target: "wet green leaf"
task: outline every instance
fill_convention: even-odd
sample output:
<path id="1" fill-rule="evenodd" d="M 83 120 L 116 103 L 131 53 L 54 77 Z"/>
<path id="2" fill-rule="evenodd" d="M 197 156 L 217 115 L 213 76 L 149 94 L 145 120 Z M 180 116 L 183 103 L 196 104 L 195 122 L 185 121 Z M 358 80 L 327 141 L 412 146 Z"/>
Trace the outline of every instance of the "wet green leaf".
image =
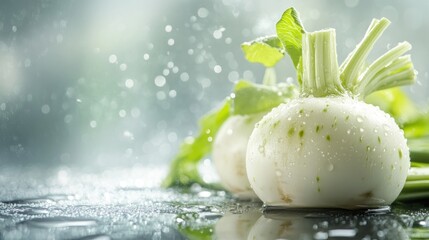
<path id="1" fill-rule="evenodd" d="M 279 38 L 275 36 L 265 37 L 259 38 L 251 42 L 246 42 L 241 45 L 243 51 L 245 55 L 245 57 L 249 62 L 262 64 L 266 67 L 273 67 L 279 61 L 284 57 L 285 52 L 282 44 Z"/>
<path id="2" fill-rule="evenodd" d="M 288 8 L 283 14 L 281 18 L 276 25 L 277 36 L 281 41 L 284 47 L 291 58 L 294 65 L 297 70 L 302 54 L 302 36 L 305 32 L 305 31 L 299 19 L 298 14 L 294 8 Z"/>
<path id="3" fill-rule="evenodd" d="M 242 80 L 237 83 L 234 90 L 235 97 L 232 100 L 232 115 L 245 115 L 252 114 L 269 111 L 280 104 L 287 102 L 298 95 L 298 92 L 295 85 L 287 84 L 279 84 L 272 86 L 268 86 L 256 84 L 246 81 Z"/>
<path id="4" fill-rule="evenodd" d="M 229 100 L 225 100 L 222 106 L 202 117 L 199 123 L 200 127 L 200 133 L 195 137 L 188 137 L 182 144 L 178 153 L 171 164 L 169 172 L 162 184 L 163 187 L 186 187 L 192 185 L 193 183 L 197 183 L 203 186 L 217 187 L 204 182 L 198 171 L 198 163 L 202 158 L 211 152 L 213 140 L 219 128 L 230 115 L 230 104 Z"/>

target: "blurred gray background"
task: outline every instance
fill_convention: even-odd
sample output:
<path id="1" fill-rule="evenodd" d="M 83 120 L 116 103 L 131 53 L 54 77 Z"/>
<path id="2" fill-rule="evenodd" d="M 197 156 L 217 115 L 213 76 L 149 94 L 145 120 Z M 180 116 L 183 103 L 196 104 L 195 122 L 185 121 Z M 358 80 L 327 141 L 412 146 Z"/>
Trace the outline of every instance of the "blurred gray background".
<path id="1" fill-rule="evenodd" d="M 263 66 L 247 63 L 244 59 L 239 45 L 260 36 L 275 33 L 275 24 L 285 9 L 292 5 L 299 11 L 306 30 L 311 31 L 332 27 L 337 29 L 338 52 L 340 63 L 362 37 L 372 18 L 385 16 L 393 22 L 378 44 L 372 58 L 405 39 L 413 45 L 412 56 L 416 68 L 419 72 L 417 85 L 406 89 L 421 106 L 429 104 L 429 46 L 429 1 L 378 0 L 374 1 L 345 0 L 279 1 L 233 0 L 89 1 L 53 1 L 49 0 L 17 1 L 1 0 L 0 5 L 0 163 L 2 167 L 16 166 L 65 167 L 99 169 L 167 164 L 176 152 L 182 139 L 197 132 L 197 118 L 218 105 L 230 92 L 234 81 L 243 78 L 260 83 L 264 70 Z M 295 76 L 290 60 L 286 59 L 277 66 L 279 79 Z"/>

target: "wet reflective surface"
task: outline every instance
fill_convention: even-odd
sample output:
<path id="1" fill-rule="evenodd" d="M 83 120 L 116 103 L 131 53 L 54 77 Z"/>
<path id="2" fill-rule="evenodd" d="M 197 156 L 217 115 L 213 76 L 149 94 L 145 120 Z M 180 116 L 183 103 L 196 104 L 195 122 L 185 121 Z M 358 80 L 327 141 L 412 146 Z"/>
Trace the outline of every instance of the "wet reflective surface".
<path id="1" fill-rule="evenodd" d="M 327 209 L 323 210 L 312 209 L 290 210 L 263 209 L 260 202 L 244 202 L 235 200 L 225 192 L 202 189 L 198 186 L 185 190 L 165 190 L 158 187 L 164 170 L 153 168 L 139 168 L 110 171 L 94 174 L 77 173 L 68 169 L 52 171 L 32 171 L 0 170 L 0 182 L 2 186 L 0 190 L 0 239 L 265 239 L 429 239 L 429 205 L 424 203 L 397 203 L 390 208 L 366 211 L 354 211 Z"/>

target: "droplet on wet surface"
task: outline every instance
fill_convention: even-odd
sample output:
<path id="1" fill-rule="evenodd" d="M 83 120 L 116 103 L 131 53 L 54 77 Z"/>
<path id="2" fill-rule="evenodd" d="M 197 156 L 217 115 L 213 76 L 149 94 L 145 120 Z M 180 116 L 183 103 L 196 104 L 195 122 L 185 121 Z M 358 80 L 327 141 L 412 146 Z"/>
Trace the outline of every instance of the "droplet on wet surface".
<path id="1" fill-rule="evenodd" d="M 48 209 L 44 208 L 34 207 L 33 207 L 26 209 L 26 210 L 22 212 L 27 215 L 42 215 L 49 214 L 50 211 Z"/>
<path id="2" fill-rule="evenodd" d="M 77 240 L 109 240 L 113 239 L 108 235 L 102 234 L 96 234 L 94 235 L 90 235 L 83 237 L 75 239 Z"/>
<path id="3" fill-rule="evenodd" d="M 75 227 L 85 227 L 94 226 L 98 224 L 95 220 L 82 218 L 62 217 L 49 217 L 47 218 L 36 218 L 28 220 L 21 222 L 23 224 L 34 227 L 47 228 L 54 228 Z"/>
<path id="4" fill-rule="evenodd" d="M 333 230 L 329 230 L 328 233 L 329 237 L 342 238 L 351 238 L 356 236 L 357 232 L 357 230 L 355 229 L 331 229 Z"/>

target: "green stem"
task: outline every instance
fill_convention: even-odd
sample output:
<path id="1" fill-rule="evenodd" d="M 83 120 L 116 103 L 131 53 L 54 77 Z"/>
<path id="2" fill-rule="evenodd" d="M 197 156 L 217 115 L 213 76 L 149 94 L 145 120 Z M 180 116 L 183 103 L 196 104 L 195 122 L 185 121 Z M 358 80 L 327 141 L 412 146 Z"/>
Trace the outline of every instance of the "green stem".
<path id="1" fill-rule="evenodd" d="M 340 72 L 341 74 L 344 70 L 346 66 L 348 66 L 349 63 L 351 58 L 354 56 L 357 49 L 356 47 L 347 57 L 341 65 L 340 68 Z M 367 36 L 369 33 L 373 28 L 380 20 L 376 19 L 372 19 L 372 21 L 366 32 L 364 36 Z"/>
<path id="2" fill-rule="evenodd" d="M 410 154 L 412 162 L 412 165 L 416 166 L 421 168 L 416 168 L 416 171 L 424 171 L 420 169 L 427 169 L 427 172 L 426 172 L 429 176 L 429 136 L 424 136 L 426 137 L 410 138 L 406 141 L 410 149 Z"/>
<path id="3" fill-rule="evenodd" d="M 337 60 L 335 29 L 328 29 L 321 31 L 303 34 L 303 43 L 302 47 L 303 51 L 302 60 L 303 67 L 302 84 L 302 93 L 305 96 L 324 97 L 330 95 L 342 95 L 345 91 L 341 84 L 339 76 L 339 70 Z"/>
<path id="4" fill-rule="evenodd" d="M 362 90 L 359 92 L 362 99 L 371 93 L 376 91 L 399 86 L 410 84 L 414 82 L 416 76 L 413 65 L 411 61 L 410 56 L 406 55 L 408 56 L 399 57 L 388 66 L 387 66 L 378 73 L 371 79 L 367 80 L 370 82 L 366 86 L 362 85 Z"/>
<path id="5" fill-rule="evenodd" d="M 417 199 L 429 198 L 429 167 L 412 167 L 408 173 L 407 179 L 405 184 L 397 200 L 402 201 L 419 200 Z"/>
<path id="6" fill-rule="evenodd" d="M 425 190 L 429 191 L 429 180 L 427 179 L 423 180 L 417 180 L 409 181 L 407 180 L 402 191 L 403 192 L 417 192 L 420 190 Z"/>
<path id="7" fill-rule="evenodd" d="M 390 50 L 372 63 L 363 74 L 360 75 L 357 87 L 357 92 L 361 93 L 361 97 L 364 97 L 375 91 L 379 90 L 380 85 L 380 77 L 376 77 L 382 73 L 386 73 L 390 76 L 392 72 L 396 72 L 401 69 L 410 70 L 407 66 L 411 63 L 411 70 L 412 68 L 412 64 L 410 58 L 400 58 L 401 54 L 402 55 L 411 49 L 411 45 L 407 42 L 404 42 L 399 44 L 394 48 Z M 415 80 L 412 76 L 411 81 Z M 405 78 L 406 80 L 410 80 L 410 78 Z M 397 80 L 396 76 L 393 80 Z M 396 61 L 400 59 L 400 61 Z M 413 71 L 410 72 L 413 73 Z"/>
<path id="8" fill-rule="evenodd" d="M 263 85 L 268 86 L 272 86 L 276 85 L 277 81 L 276 73 L 274 68 L 270 67 L 271 68 L 266 68 L 263 79 Z"/>
<path id="9" fill-rule="evenodd" d="M 414 201 L 416 200 L 429 198 L 429 191 L 420 191 L 422 192 L 418 192 L 402 193 L 401 191 L 401 193 L 396 200 L 397 201 Z"/>
<path id="10" fill-rule="evenodd" d="M 340 76 L 346 89 L 351 90 L 354 88 L 358 80 L 358 77 L 363 66 L 370 51 L 373 47 L 375 43 L 391 22 L 385 18 L 380 19 L 382 20 L 373 20 L 369 29 L 361 42 L 357 46 L 356 48 L 347 59 L 347 61 L 341 67 L 342 71 Z"/>
<path id="11" fill-rule="evenodd" d="M 407 176 L 407 180 L 405 181 L 409 182 L 420 181 L 425 180 L 429 180 L 429 174 L 420 174 L 422 175 L 418 174 L 420 175 L 409 175 Z"/>

